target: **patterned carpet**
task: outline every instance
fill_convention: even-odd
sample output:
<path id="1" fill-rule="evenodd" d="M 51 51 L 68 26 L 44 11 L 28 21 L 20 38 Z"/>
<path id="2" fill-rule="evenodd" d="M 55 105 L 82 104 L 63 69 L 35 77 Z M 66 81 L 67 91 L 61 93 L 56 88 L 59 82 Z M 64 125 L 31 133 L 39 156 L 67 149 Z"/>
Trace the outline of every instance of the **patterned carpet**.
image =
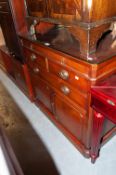
<path id="1" fill-rule="evenodd" d="M 0 124 L 4 129 L 5 130 L 9 140 L 21 166 L 25 175 L 52 175 L 57 175 L 58 173 L 50 156 L 48 152 L 43 144 L 34 131 L 29 123 L 26 119 L 24 115 L 18 107 L 12 98 L 8 93 L 2 84 L 0 82 Z"/>

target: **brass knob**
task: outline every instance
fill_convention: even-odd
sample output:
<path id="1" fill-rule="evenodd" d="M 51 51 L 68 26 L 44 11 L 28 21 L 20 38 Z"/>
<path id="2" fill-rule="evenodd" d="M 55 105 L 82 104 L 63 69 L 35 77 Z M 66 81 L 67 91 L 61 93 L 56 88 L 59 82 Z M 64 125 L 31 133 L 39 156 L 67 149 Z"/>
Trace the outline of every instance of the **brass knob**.
<path id="1" fill-rule="evenodd" d="M 32 61 L 36 60 L 37 58 L 35 54 L 32 54 L 30 58 L 31 58 Z"/>
<path id="2" fill-rule="evenodd" d="M 61 89 L 62 92 L 66 95 L 68 95 L 70 93 L 70 89 L 66 86 L 62 86 Z"/>
<path id="3" fill-rule="evenodd" d="M 2 6 L 0 6 L 0 9 L 2 9 Z"/>
<path id="4" fill-rule="evenodd" d="M 68 71 L 64 70 L 62 70 L 59 72 L 59 76 L 63 79 L 66 80 L 69 78 L 69 74 Z"/>
<path id="5" fill-rule="evenodd" d="M 33 69 L 34 73 L 39 73 L 40 69 L 39 71 L 39 68 L 35 68 Z"/>

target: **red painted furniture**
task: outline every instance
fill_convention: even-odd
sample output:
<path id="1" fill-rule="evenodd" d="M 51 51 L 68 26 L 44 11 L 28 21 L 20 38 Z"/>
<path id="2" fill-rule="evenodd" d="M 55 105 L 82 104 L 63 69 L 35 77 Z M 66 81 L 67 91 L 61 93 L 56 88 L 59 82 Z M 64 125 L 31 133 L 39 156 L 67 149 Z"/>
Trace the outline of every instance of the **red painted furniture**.
<path id="1" fill-rule="evenodd" d="M 99 154 L 100 144 L 101 144 L 102 132 L 103 127 L 105 119 L 106 118 L 111 121 L 115 124 L 116 124 L 116 74 L 114 74 L 100 83 L 96 86 L 94 86 L 91 90 L 92 97 L 92 101 L 91 105 L 94 110 L 93 128 L 92 136 L 91 151 L 91 159 L 93 163 L 94 163 Z"/>

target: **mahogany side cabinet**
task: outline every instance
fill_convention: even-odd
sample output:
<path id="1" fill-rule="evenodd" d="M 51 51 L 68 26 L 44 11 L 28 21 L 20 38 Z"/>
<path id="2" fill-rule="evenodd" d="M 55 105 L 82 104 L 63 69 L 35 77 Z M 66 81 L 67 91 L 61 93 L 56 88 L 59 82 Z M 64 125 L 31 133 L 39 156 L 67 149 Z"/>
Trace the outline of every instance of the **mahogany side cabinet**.
<path id="1" fill-rule="evenodd" d="M 18 81 L 25 78 L 28 91 L 30 98 L 62 132 L 75 146 L 85 157 L 90 158 L 91 156 L 91 148 L 94 112 L 91 106 L 91 88 L 108 77 L 116 73 L 116 1 L 112 0 L 67 0 L 66 2 L 63 0 L 20 0 L 20 2 L 15 0 L 9 0 L 10 4 L 12 5 L 13 19 L 15 19 L 13 22 L 16 28 L 16 36 L 20 42 L 21 46 L 21 50 L 23 57 L 23 65 L 14 66 L 15 73 L 17 68 L 21 71 L 20 66 L 26 66 L 25 72 L 18 77 Z M 102 143 L 106 142 L 116 131 L 115 123 L 105 118 L 105 124 L 101 133 Z M 6 0 L 2 1 L 6 3 Z M 7 33 L 4 27 L 5 32 Z M 0 0 L 1 4 L 2 0 Z"/>

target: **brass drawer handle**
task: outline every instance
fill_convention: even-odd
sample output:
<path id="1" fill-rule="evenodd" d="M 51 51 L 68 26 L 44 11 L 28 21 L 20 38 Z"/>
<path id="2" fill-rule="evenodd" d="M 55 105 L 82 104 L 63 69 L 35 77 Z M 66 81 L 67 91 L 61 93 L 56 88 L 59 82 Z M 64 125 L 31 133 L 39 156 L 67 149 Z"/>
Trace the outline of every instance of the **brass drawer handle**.
<path id="1" fill-rule="evenodd" d="M 69 74 L 68 71 L 64 70 L 62 70 L 59 72 L 59 76 L 63 79 L 66 80 L 69 78 Z"/>
<path id="2" fill-rule="evenodd" d="M 30 58 L 31 58 L 31 61 L 33 61 L 37 59 L 36 55 L 34 54 L 32 54 Z"/>
<path id="3" fill-rule="evenodd" d="M 39 71 L 39 68 L 35 68 L 33 69 L 34 73 L 39 73 L 40 69 Z"/>
<path id="4" fill-rule="evenodd" d="M 67 86 L 63 86 L 62 85 L 61 90 L 63 93 L 63 94 L 68 95 L 70 92 L 70 90 Z"/>

